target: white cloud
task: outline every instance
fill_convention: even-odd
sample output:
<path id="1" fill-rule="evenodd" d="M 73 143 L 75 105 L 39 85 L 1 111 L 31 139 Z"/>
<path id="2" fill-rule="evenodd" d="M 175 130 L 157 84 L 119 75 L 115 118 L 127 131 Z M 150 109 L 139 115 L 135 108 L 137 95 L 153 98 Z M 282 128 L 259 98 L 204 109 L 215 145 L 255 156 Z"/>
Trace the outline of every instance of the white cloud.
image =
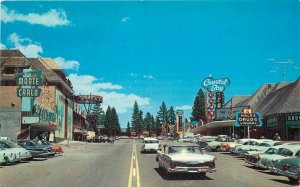
<path id="1" fill-rule="evenodd" d="M 6 46 L 4 44 L 0 43 L 0 49 L 6 49 Z"/>
<path id="2" fill-rule="evenodd" d="M 139 106 L 143 106 L 151 104 L 150 103 L 150 99 L 146 97 L 142 97 L 134 94 L 130 94 L 118 93 L 114 91 L 107 91 L 110 90 L 119 90 L 123 88 L 121 85 L 115 85 L 111 83 L 99 83 L 99 79 L 93 76 L 89 75 L 84 75 L 70 74 L 69 78 L 71 81 L 73 85 L 74 90 L 76 94 L 95 94 L 100 95 L 102 96 L 104 101 L 103 104 L 103 109 L 105 110 L 108 105 L 115 107 L 118 113 L 125 113 L 130 109 L 132 109 L 135 100 L 136 101 L 138 102 Z"/>
<path id="3" fill-rule="evenodd" d="M 155 78 L 151 75 L 144 75 L 143 77 L 146 79 L 153 79 Z"/>
<path id="4" fill-rule="evenodd" d="M 40 43 L 32 42 L 32 40 L 28 38 L 21 38 L 18 34 L 14 33 L 13 32 L 10 36 L 9 34 L 8 41 L 12 44 L 12 48 L 14 48 L 18 49 L 27 57 L 32 58 L 39 57 L 41 52 L 42 53 L 43 53 L 43 49 Z"/>
<path id="5" fill-rule="evenodd" d="M 61 25 L 67 25 L 71 22 L 67 19 L 67 16 L 64 10 L 58 9 L 50 9 L 48 12 L 40 14 L 36 13 L 21 14 L 16 12 L 15 10 L 8 10 L 8 8 L 2 5 L 1 6 L 1 21 L 5 23 L 13 22 L 18 21 L 26 22 L 32 24 L 37 24 L 42 25 L 48 27 L 53 27 Z"/>
<path id="6" fill-rule="evenodd" d="M 121 19 L 122 24 L 123 23 L 127 23 L 130 18 L 131 17 L 127 17 L 128 16 L 124 17 Z"/>
<path id="7" fill-rule="evenodd" d="M 67 61 L 62 57 L 56 57 L 58 58 L 54 58 L 53 60 L 64 69 L 71 69 L 76 70 L 78 71 L 80 64 L 78 61 L 72 60 L 67 60 Z"/>
<path id="8" fill-rule="evenodd" d="M 188 105 L 185 105 L 181 106 L 176 106 L 175 109 L 178 110 L 191 110 L 192 108 L 192 106 Z"/>

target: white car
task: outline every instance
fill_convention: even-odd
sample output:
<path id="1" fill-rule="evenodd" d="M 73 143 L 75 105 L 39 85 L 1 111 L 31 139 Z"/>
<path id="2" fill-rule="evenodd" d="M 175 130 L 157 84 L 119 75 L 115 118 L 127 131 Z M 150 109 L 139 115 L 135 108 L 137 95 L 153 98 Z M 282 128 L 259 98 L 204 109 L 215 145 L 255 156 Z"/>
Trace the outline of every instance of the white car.
<path id="1" fill-rule="evenodd" d="M 17 144 L 13 142 L 10 141 L 0 140 L 0 144 L 4 147 L 4 149 L 9 151 L 15 156 L 13 157 L 9 158 L 10 162 L 14 162 L 22 160 L 28 160 L 32 158 L 32 157 L 31 153 L 27 150 L 21 147 Z"/>
<path id="2" fill-rule="evenodd" d="M 5 154 L 4 147 L 0 145 L 0 165 L 5 164 L 6 163 Z"/>
<path id="3" fill-rule="evenodd" d="M 156 152 L 160 149 L 160 145 L 158 139 L 154 138 L 144 138 L 143 143 L 143 147 L 142 145 L 141 151 L 142 153 L 147 152 Z"/>
<path id="4" fill-rule="evenodd" d="M 205 154 L 202 151 L 199 145 L 195 144 L 181 143 L 169 143 L 163 146 L 162 152 L 158 150 L 156 160 L 158 163 L 160 169 L 163 170 L 165 179 L 168 179 L 171 173 L 197 173 L 202 176 L 205 176 L 207 172 L 211 173 L 216 171 L 215 163 L 216 157 L 211 155 Z"/>

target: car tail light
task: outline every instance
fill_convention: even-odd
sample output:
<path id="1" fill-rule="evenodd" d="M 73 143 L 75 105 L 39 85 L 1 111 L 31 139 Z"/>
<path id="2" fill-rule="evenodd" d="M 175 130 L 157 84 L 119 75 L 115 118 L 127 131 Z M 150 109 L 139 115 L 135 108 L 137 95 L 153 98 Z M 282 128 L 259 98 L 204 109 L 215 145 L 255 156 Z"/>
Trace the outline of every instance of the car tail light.
<path id="1" fill-rule="evenodd" d="M 172 162 L 171 161 L 170 166 L 171 169 L 175 169 L 176 167 L 176 163 Z"/>
<path id="2" fill-rule="evenodd" d="M 214 168 L 215 166 L 215 162 L 213 162 L 215 161 L 211 162 L 208 164 L 209 168 Z"/>

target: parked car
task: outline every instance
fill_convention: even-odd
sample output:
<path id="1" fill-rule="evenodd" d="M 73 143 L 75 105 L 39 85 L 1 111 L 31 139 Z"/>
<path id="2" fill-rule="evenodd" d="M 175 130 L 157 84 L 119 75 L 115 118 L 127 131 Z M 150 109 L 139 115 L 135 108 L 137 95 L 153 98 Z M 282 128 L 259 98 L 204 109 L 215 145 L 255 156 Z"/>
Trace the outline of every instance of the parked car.
<path id="1" fill-rule="evenodd" d="M 219 138 L 214 141 L 209 142 L 207 146 L 207 150 L 210 151 L 221 151 L 221 144 L 227 142 L 235 142 L 235 139 L 231 138 L 227 138 L 221 137 Z"/>
<path id="2" fill-rule="evenodd" d="M 216 170 L 215 163 L 216 157 L 208 154 L 204 154 L 200 148 L 198 144 L 180 143 L 176 142 L 174 143 L 170 143 L 166 144 L 162 147 L 162 151 L 158 151 L 157 154 L 156 160 L 158 163 L 160 169 L 164 171 L 164 176 L 167 180 L 171 173 L 197 173 L 203 176 L 205 176 L 207 172 L 215 172 Z"/>
<path id="3" fill-rule="evenodd" d="M 19 140 L 17 141 L 18 145 L 19 145 L 24 148 L 31 152 L 33 158 L 42 158 L 53 157 L 55 154 L 54 150 L 48 145 L 39 144 L 37 141 L 33 140 Z"/>
<path id="4" fill-rule="evenodd" d="M 293 158 L 298 156 L 299 154 L 300 156 L 300 145 L 286 145 L 282 151 L 281 150 L 280 154 L 275 154 L 271 156 L 273 157 L 269 157 L 262 159 L 262 163 L 272 172 L 275 173 L 277 172 L 276 168 L 274 168 L 276 160 L 280 161 L 281 159 L 288 158 Z"/>
<path id="5" fill-rule="evenodd" d="M 277 145 L 279 146 L 275 146 L 268 148 L 269 149 L 263 152 L 255 151 L 251 151 L 250 154 L 246 155 L 245 156 L 245 162 L 256 167 L 265 168 L 265 169 L 268 168 L 261 163 L 262 159 L 263 158 L 269 156 L 267 155 L 279 154 L 283 150 L 285 146 L 283 145 Z"/>
<path id="6" fill-rule="evenodd" d="M 227 142 L 221 143 L 221 151 L 227 152 L 231 152 L 231 151 L 235 146 L 242 145 L 247 142 L 249 141 L 253 141 L 257 139 L 239 139 L 239 140 L 232 142 Z"/>
<path id="7" fill-rule="evenodd" d="M 141 148 L 141 153 L 150 152 L 156 152 L 160 149 L 160 145 L 158 139 L 154 138 L 144 138 L 143 144 Z"/>
<path id="8" fill-rule="evenodd" d="M 62 154 L 63 152 L 62 147 L 58 145 L 55 145 L 48 141 L 44 140 L 41 141 L 43 145 L 47 145 L 51 147 L 54 151 L 56 154 Z"/>
<path id="9" fill-rule="evenodd" d="M 250 154 L 254 152 L 263 152 L 269 149 L 269 147 L 280 145 L 280 142 L 278 141 L 267 141 L 269 142 L 264 142 L 257 144 L 259 145 L 250 146 L 246 148 L 246 147 L 239 150 L 239 152 L 240 156 L 244 156 Z"/>
<path id="10" fill-rule="evenodd" d="M 245 154 L 245 152 L 250 151 L 250 149 L 254 148 L 260 144 L 260 143 L 269 142 L 273 142 L 273 140 L 269 139 L 258 139 L 260 140 L 249 141 L 249 143 L 246 143 L 243 145 L 234 150 L 235 152 L 233 153 L 237 153 L 241 156 L 244 156 Z"/>
<path id="11" fill-rule="evenodd" d="M 27 150 L 21 147 L 15 143 L 10 141 L 2 140 L 0 140 L 0 144 L 2 145 L 4 149 L 9 150 L 10 154 L 7 160 L 7 162 L 11 162 L 13 163 L 22 160 L 28 160 L 32 158 L 32 157 L 31 153 Z"/>
<path id="12" fill-rule="evenodd" d="M 1 165 L 6 163 L 6 159 L 7 159 L 6 157 L 5 159 L 6 155 L 3 145 L 0 144 L 0 165 Z"/>
<path id="13" fill-rule="evenodd" d="M 300 180 L 300 152 L 298 152 L 298 156 L 297 154 L 295 158 L 287 158 L 279 160 L 276 162 L 274 168 L 275 166 L 276 173 L 277 173 L 284 176 L 288 177 L 288 179 L 292 182 L 298 183 Z"/>

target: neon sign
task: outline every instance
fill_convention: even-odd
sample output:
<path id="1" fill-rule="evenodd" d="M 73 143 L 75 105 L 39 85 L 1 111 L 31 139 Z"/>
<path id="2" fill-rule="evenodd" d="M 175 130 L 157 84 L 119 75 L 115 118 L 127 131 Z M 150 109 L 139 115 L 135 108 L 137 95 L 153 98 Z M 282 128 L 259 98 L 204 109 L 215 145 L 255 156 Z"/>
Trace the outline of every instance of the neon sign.
<path id="1" fill-rule="evenodd" d="M 214 79 L 213 77 L 209 77 L 205 79 L 202 82 L 202 87 L 206 89 L 211 92 L 223 92 L 227 86 L 228 87 L 230 84 L 230 80 L 228 78 L 224 78 Z"/>

